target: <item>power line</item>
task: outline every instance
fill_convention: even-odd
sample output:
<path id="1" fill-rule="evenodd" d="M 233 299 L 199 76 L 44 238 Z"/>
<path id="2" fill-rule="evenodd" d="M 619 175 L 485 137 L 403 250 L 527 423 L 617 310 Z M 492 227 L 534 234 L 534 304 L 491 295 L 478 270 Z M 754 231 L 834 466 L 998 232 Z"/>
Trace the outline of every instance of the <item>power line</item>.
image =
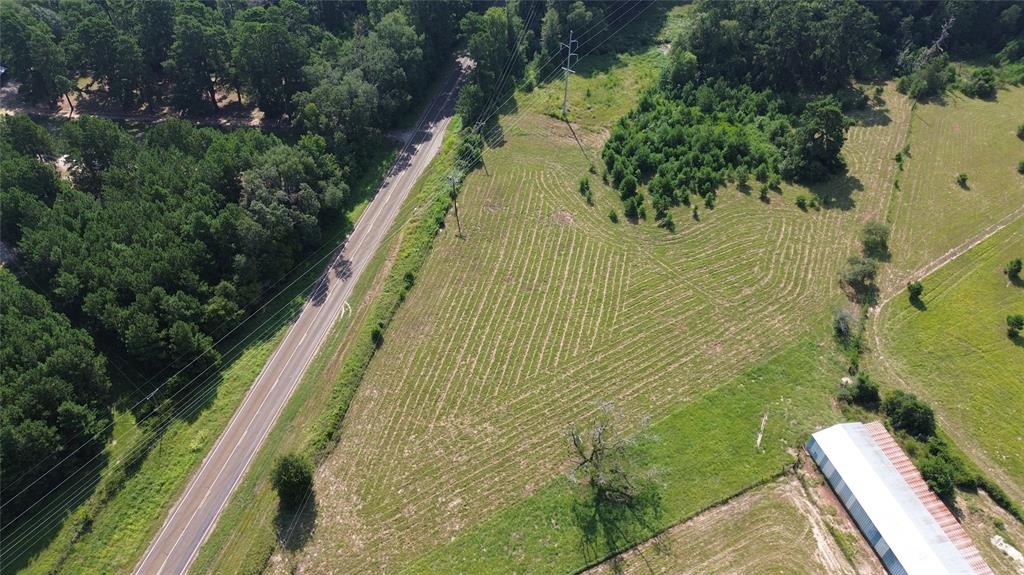
<path id="1" fill-rule="evenodd" d="M 186 410 L 194 413 L 203 403 L 202 398 L 203 396 L 207 396 L 216 391 L 216 386 L 211 386 L 205 389 L 202 389 L 212 378 L 216 374 L 211 374 L 200 386 L 189 394 L 191 398 L 187 395 L 181 399 L 190 399 L 187 404 L 191 404 L 191 409 L 177 409 L 178 405 L 173 413 L 168 414 L 162 422 L 153 428 L 161 430 L 164 429 L 174 421 L 176 416 L 183 414 Z M 237 325 L 214 344 L 215 346 L 228 337 L 228 335 L 236 330 L 250 318 L 263 309 L 272 301 L 283 293 L 292 285 L 302 277 L 300 276 L 283 288 L 269 300 L 244 320 Z M 606 42 L 609 38 L 622 29 L 638 17 L 642 13 L 646 10 L 646 6 L 644 9 L 640 10 L 631 18 L 621 26 L 601 40 L 599 43 L 583 54 L 584 58 Z M 123 460 L 130 460 L 134 454 L 143 449 L 144 449 L 146 443 L 150 443 L 154 441 L 159 437 L 159 433 L 154 433 L 149 441 L 138 444 L 136 447 L 129 451 L 129 454 L 124 457 Z M 495 114 L 500 112 L 501 108 L 510 100 L 515 96 L 514 92 L 492 111 L 481 121 L 485 121 Z M 488 142 L 493 138 L 500 137 L 500 126 L 495 126 L 490 129 L 491 134 L 485 138 L 485 144 L 489 143 L 493 146 L 493 142 Z M 463 153 L 459 159 L 471 158 L 475 156 L 479 158 L 482 154 L 483 149 L 478 151 L 472 150 Z M 82 494 L 83 490 L 87 490 L 90 486 L 86 485 L 84 487 L 78 488 L 79 487 L 73 488 L 77 492 L 72 496 L 67 498 L 68 501 L 73 501 Z M 43 521 L 45 523 L 49 523 L 51 518 L 62 511 L 61 506 L 50 513 L 48 518 Z M 551 80 L 558 69 L 556 69 L 544 79 L 540 83 L 545 83 Z M 394 164 L 391 169 L 382 181 L 387 181 L 393 175 L 395 168 Z M 412 141 L 410 138 L 403 147 L 403 148 L 399 155 L 400 156 L 405 153 Z M 243 343 L 248 337 L 256 332 L 256 330 L 242 339 L 231 348 L 234 349 Z M 304 261 L 297 264 L 293 270 L 301 265 L 320 250 L 316 250 L 304 259 Z M 570 39 L 570 52 L 575 52 L 575 48 L 574 44 L 578 44 L 578 41 Z M 155 409 L 138 421 L 140 423 L 152 416 L 157 410 Z M 622 9 L 619 10 L 621 18 L 621 13 L 626 11 L 629 3 L 624 2 L 622 5 Z M 26 538 L 31 537 L 31 533 L 27 533 L 22 536 L 17 543 L 23 542 Z M 273 323 L 276 325 L 281 325 L 290 318 L 283 318 Z M 189 387 L 203 372 L 201 372 L 187 385 L 182 387 L 182 389 Z M 558 56 L 552 56 L 542 65 L 545 66 Z M 421 120 L 417 128 L 423 125 L 423 123 L 426 119 L 427 115 L 426 113 Z M 519 118 L 511 124 L 512 127 L 516 126 L 523 118 Z M 386 237 L 389 237 L 398 232 L 393 228 L 391 232 L 388 233 Z M 91 440 L 97 440 L 100 434 L 97 434 L 85 442 L 87 443 Z M 571 65 L 565 67 L 570 69 L 572 64 L 576 63 L 571 61 L 567 57 L 567 63 Z M 135 429 L 135 434 L 142 433 L 140 426 Z M 63 462 L 61 462 L 43 474 L 49 473 Z M 410 216 L 411 219 L 419 210 L 418 206 Z M 260 327 L 271 321 L 272 318 L 267 318 Z M 63 482 L 56 487 L 50 490 L 51 493 L 65 483 Z M 451 154 L 456 150 L 454 148 L 446 154 L 445 158 Z M 327 258 L 331 254 L 328 254 L 318 259 L 321 261 Z M 193 362 L 206 353 L 204 352 L 198 355 L 193 361 Z M 37 531 L 43 527 L 37 525 L 36 528 L 30 531 Z M 274 284 L 264 290 L 264 292 L 268 291 L 274 287 Z M 579 57 L 578 53 L 572 53 L 577 59 L 578 62 Z M 64 458 L 65 460 L 75 453 L 73 452 Z M 85 444 L 84 444 L 74 451 L 76 452 L 82 448 Z M 156 388 L 158 389 L 168 382 L 165 382 Z M 138 406 L 144 400 L 140 400 L 135 406 Z M 29 510 L 27 510 L 17 517 L 19 518 Z M 597 28 L 598 24 L 591 27 L 591 29 Z M 82 483 L 81 478 L 78 482 L 81 487 Z M 584 44 L 589 43 L 589 39 L 584 41 Z M 180 389 L 173 395 L 176 395 L 182 390 Z M 433 103 L 432 103 L 429 109 L 433 109 Z M 450 176 L 450 178 L 457 178 L 457 176 Z M 323 281 L 323 277 L 321 277 L 318 281 Z M 93 459 L 99 456 L 101 454 L 97 454 Z M 185 369 L 184 368 L 177 373 L 179 373 Z M 321 248 L 326 246 L 327 242 Z M 282 280 L 279 280 L 275 283 L 278 283 Z M 84 466 L 78 470 L 84 469 Z M 103 476 L 109 475 L 109 472 Z M 30 508 L 35 506 L 34 503 Z M 568 72 L 572 72 L 571 68 Z M 211 349 L 215 348 L 211 345 Z M 37 499 L 37 503 L 41 501 Z M 23 548 L 22 553 L 25 552 Z M 650 2 L 646 5 L 649 6 Z M 315 280 L 314 285 L 317 283 Z M 89 461 L 85 464 L 88 465 Z"/>
<path id="2" fill-rule="evenodd" d="M 186 411 L 195 412 L 217 387 L 213 386 L 203 389 L 221 371 L 215 368 L 200 384 L 182 397 L 172 411 L 164 417 L 164 421 L 150 429 L 163 430 L 175 419 Z M 157 391 L 169 383 L 173 377 L 183 372 L 202 356 L 213 350 L 233 333 L 239 329 L 302 278 L 304 274 L 295 278 L 223 336 L 194 358 L 186 365 L 129 408 L 129 412 L 154 396 Z M 44 472 L 39 474 L 17 494 L 6 498 L 8 502 L 18 497 L 92 441 L 95 441 L 114 425 L 112 420 L 103 430 L 89 437 L 57 463 Z M 235 351 L 253 336 L 264 331 L 265 326 L 272 322 L 273 332 L 291 319 L 291 314 L 276 319 L 271 316 L 229 348 L 228 353 Z M 180 393 L 189 388 L 215 366 L 209 365 L 201 371 L 187 383 L 176 390 L 168 399 L 173 399 Z M 433 100 L 425 113 L 416 126 L 416 132 L 421 129 L 430 113 L 436 106 L 445 102 L 452 91 L 448 90 L 443 98 Z M 75 475 L 103 454 L 102 450 L 48 492 L 47 496 L 63 485 Z M 136 427 L 128 433 L 142 434 L 142 423 L 159 412 L 157 407 L 136 421 Z M 8 523 L 13 524 L 44 499 L 45 497 L 39 498 Z M 387 182 L 393 174 L 399 163 L 396 161 L 381 182 Z M 294 267 L 292 271 L 325 247 L 329 240 Z M 16 481 L 20 481 L 41 465 L 42 461 L 27 471 L 22 473 Z M 316 261 L 322 262 L 332 255 L 340 256 L 340 250 L 333 250 Z M 414 139 L 410 138 L 397 156 L 401 157 L 411 145 Z M 326 275 L 321 275 L 312 283 L 311 288 L 326 280 Z M 130 450 L 124 459 L 129 460 L 135 455 L 134 450 Z M 263 291 L 268 291 L 273 285 Z M 235 356 L 241 355 L 241 350 Z M 287 278 L 287 273 L 282 279 Z"/>

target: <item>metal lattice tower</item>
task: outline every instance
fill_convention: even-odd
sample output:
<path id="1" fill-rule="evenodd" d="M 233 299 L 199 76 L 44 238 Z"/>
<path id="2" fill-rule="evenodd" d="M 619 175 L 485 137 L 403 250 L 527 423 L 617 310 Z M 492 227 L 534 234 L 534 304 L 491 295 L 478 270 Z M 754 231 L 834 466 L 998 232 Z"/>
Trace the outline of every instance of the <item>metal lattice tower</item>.
<path id="1" fill-rule="evenodd" d="M 567 49 L 566 62 L 562 69 L 565 73 L 565 82 L 562 111 L 563 118 L 567 118 L 567 114 L 568 108 L 567 103 L 569 75 L 574 73 L 573 66 L 578 59 L 579 55 L 575 50 L 579 40 L 573 40 L 573 31 L 571 30 L 568 44 L 564 43 L 560 43 L 561 47 Z"/>

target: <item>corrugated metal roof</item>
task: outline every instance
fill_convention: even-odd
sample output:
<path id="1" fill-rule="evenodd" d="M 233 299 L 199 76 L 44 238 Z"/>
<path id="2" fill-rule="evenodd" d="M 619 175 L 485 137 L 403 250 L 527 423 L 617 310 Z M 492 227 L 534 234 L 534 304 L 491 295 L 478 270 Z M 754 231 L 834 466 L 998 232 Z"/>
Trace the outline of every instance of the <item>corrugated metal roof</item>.
<path id="1" fill-rule="evenodd" d="M 879 422 L 869 424 L 851 423 L 836 425 L 813 434 L 809 447 L 812 455 L 860 527 L 891 572 L 914 574 L 988 574 L 992 573 L 955 518 L 941 501 L 932 493 L 916 468 Z"/>

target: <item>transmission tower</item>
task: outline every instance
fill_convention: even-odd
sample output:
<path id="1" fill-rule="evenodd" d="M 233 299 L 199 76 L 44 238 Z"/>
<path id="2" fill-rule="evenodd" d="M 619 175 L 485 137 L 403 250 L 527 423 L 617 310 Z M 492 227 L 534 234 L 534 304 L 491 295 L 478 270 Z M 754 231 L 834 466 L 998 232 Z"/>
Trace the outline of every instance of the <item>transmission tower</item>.
<path id="1" fill-rule="evenodd" d="M 565 73 L 565 83 L 563 101 L 562 112 L 563 118 L 567 118 L 567 113 L 568 109 L 567 104 L 568 89 L 569 75 L 576 72 L 572 69 L 576 61 L 572 58 L 578 59 L 578 54 L 575 50 L 579 40 L 573 40 L 573 31 L 571 30 L 568 44 L 564 43 L 560 43 L 561 47 L 567 49 L 566 62 L 562 68 Z"/>

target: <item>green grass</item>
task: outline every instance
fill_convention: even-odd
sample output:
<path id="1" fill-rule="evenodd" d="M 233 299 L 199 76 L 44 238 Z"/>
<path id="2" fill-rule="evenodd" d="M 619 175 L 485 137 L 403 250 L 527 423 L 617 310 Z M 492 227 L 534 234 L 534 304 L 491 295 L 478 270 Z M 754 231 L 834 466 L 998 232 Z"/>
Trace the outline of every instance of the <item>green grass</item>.
<path id="1" fill-rule="evenodd" d="M 858 554 L 857 541 L 858 535 L 844 531 L 829 522 L 827 527 L 829 532 L 839 547 L 845 558 L 852 564 L 856 563 Z"/>
<path id="2" fill-rule="evenodd" d="M 110 572 L 130 570 L 159 528 L 163 518 L 195 467 L 203 458 L 234 412 L 286 330 L 290 319 L 302 305 L 309 288 L 322 272 L 323 264 L 365 208 L 383 170 L 389 166 L 392 150 L 381 150 L 379 166 L 354 185 L 355 200 L 345 217 L 326 237 L 324 247 L 306 260 L 305 265 L 275 287 L 286 290 L 249 322 L 250 328 L 242 327 L 239 338 L 225 342 L 225 347 L 240 346 L 229 354 L 215 389 L 198 413 L 173 421 L 144 455 L 138 467 L 125 477 L 121 465 L 110 465 L 102 471 L 100 482 L 91 496 L 75 509 L 69 509 L 60 525 L 37 539 L 36 547 L 11 569 L 27 573 L 68 572 Z M 115 414 L 114 437 L 106 448 L 109 461 L 117 463 L 146 439 L 129 412 L 120 411 Z M 295 278 L 294 284 L 285 288 Z"/>
<path id="3" fill-rule="evenodd" d="M 754 486 L 770 481 L 792 465 L 809 432 L 836 421 L 838 414 L 830 408 L 830 400 L 843 369 L 841 358 L 830 351 L 827 334 L 823 342 L 807 339 L 797 343 L 693 402 L 689 403 L 653 425 L 650 430 L 657 438 L 649 451 L 650 464 L 662 470 L 661 511 L 645 525 L 628 519 L 590 535 L 575 513 L 582 507 L 584 517 L 589 517 L 590 507 L 579 487 L 560 477 L 540 487 L 536 492 L 408 566 L 405 573 L 492 573 L 499 572 L 566 573 L 577 571 Z M 770 413 L 760 449 L 754 446 L 763 412 Z"/>
<path id="4" fill-rule="evenodd" d="M 901 188 L 890 205 L 889 217 L 893 230 L 891 242 L 892 260 L 882 272 L 884 290 L 900 290 L 913 273 L 1015 210 L 1024 205 L 1024 177 L 1015 171 L 1018 163 L 1024 156 L 1024 143 L 1015 136 L 1016 127 L 1024 120 L 1024 86 L 998 91 L 995 101 L 966 98 L 958 93 L 947 96 L 944 104 L 918 104 L 914 110 L 910 136 L 910 156 L 904 160 L 904 171 L 900 176 Z M 961 188 L 954 180 L 960 172 L 968 175 L 967 189 Z"/>
<path id="5" fill-rule="evenodd" d="M 1012 285 L 1002 270 L 1009 258 L 1024 256 L 1024 218 L 1021 218 L 925 279 L 924 310 L 916 309 L 903 295 L 893 301 L 879 320 L 882 353 L 899 378 L 915 392 L 930 402 L 940 416 L 943 428 L 1019 505 L 1024 499 L 1024 437 L 1019 416 L 1024 410 L 1024 390 L 1021 386 L 1021 375 L 1024 371 L 1024 346 L 1007 338 L 1005 316 L 1011 313 L 1024 313 L 1024 287 Z"/>
<path id="6" fill-rule="evenodd" d="M 714 409 L 743 418 L 747 436 L 722 438 L 723 445 L 752 444 L 763 408 L 781 394 L 748 397 L 726 384 L 748 369 L 828 328 L 831 309 L 842 297 L 836 280 L 840 264 L 857 249 L 856 234 L 862 220 L 882 212 L 909 115 L 909 104 L 890 90 L 886 92 L 888 123 L 874 121 L 877 111 L 859 115 L 846 150 L 851 174 L 817 190 L 846 197 L 844 208 L 802 212 L 793 205 L 793 197 L 808 190 L 789 186 L 766 203 L 733 189 L 723 190 L 715 210 L 702 210 L 697 222 L 682 207 L 673 214 L 679 231 L 672 235 L 649 222 L 612 224 L 606 216 L 610 208 L 622 209 L 617 194 L 591 175 L 595 206 L 588 206 L 576 190 L 615 115 L 633 106 L 640 90 L 615 89 L 613 98 L 599 91 L 604 71 L 592 70 L 578 88 L 592 81 L 593 110 L 576 116 L 579 145 L 565 124 L 543 113 L 558 84 L 517 95 L 519 113 L 503 118 L 505 141 L 484 154 L 487 170 L 470 174 L 458 203 L 465 238 L 442 232 L 415 286 L 396 315 L 353 400 L 338 443 L 317 476 L 316 528 L 302 550 L 270 564 L 282 571 L 328 565 L 339 571 L 396 571 L 499 516 L 513 520 L 511 509 L 540 492 L 552 507 L 564 503 L 557 491 L 568 457 L 564 436 L 570 424 L 585 424 L 605 400 L 617 404 L 631 427 L 647 415 L 658 421 L 692 405 L 691 415 Z M 663 527 L 777 473 L 788 460 L 771 445 L 765 458 L 744 450 L 690 483 L 678 484 L 667 496 Z M 623 65 L 612 64 L 606 73 L 620 86 L 640 86 L 660 56 L 640 52 Z M 815 428 L 810 413 L 828 414 L 825 400 L 791 420 L 769 418 L 769 425 L 787 425 L 791 439 Z M 693 458 L 728 451 L 705 437 L 695 436 Z M 456 564 L 473 559 L 458 554 L 472 547 L 459 546 L 447 560 Z M 826 377 L 819 400 L 832 391 L 840 376 Z M 565 555 L 560 565 L 586 565 L 579 555 Z M 534 545 L 523 531 L 522 545 Z M 446 230 L 456 225 L 450 214 Z"/>

